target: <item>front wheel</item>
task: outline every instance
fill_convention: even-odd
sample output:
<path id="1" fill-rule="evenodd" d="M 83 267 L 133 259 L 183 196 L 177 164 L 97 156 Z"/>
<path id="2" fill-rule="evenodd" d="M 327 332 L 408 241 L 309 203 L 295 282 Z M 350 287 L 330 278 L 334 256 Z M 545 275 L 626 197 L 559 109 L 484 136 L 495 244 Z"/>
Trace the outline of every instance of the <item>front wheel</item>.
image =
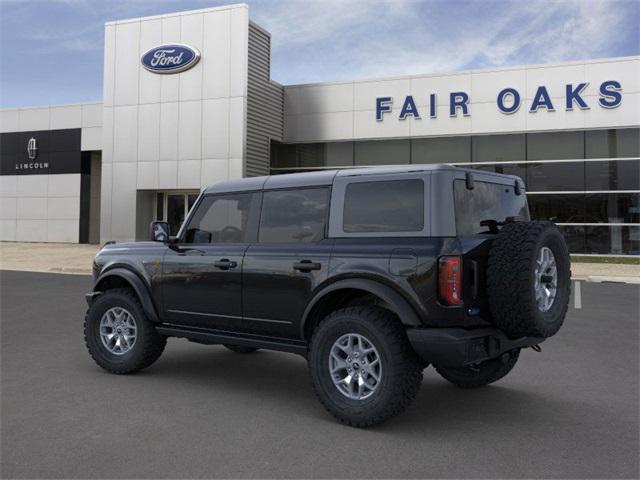
<path id="1" fill-rule="evenodd" d="M 87 312 L 84 324 L 84 335 L 87 348 L 91 356 L 98 365 L 111 373 L 120 374 L 130 373 L 147 367 L 154 363 L 161 355 L 166 345 L 167 339 L 156 331 L 154 324 L 147 318 L 141 305 L 135 294 L 130 289 L 115 289 L 109 290 L 97 297 Z"/>
<path id="2" fill-rule="evenodd" d="M 404 329 L 396 316 L 386 310 L 377 307 L 365 306 L 347 308 L 334 312 L 321 322 L 313 333 L 309 354 L 309 366 L 314 389 L 321 402 L 330 413 L 340 421 L 351 426 L 362 427 L 372 426 L 401 413 L 409 406 L 416 396 L 422 381 L 422 367 L 407 338 Z"/>
<path id="3" fill-rule="evenodd" d="M 476 388 L 488 385 L 499 380 L 508 374 L 514 367 L 519 357 L 520 349 L 514 349 L 498 358 L 489 360 L 475 366 L 456 368 L 440 367 L 436 366 L 436 371 L 444 378 L 455 385 L 462 388 Z"/>

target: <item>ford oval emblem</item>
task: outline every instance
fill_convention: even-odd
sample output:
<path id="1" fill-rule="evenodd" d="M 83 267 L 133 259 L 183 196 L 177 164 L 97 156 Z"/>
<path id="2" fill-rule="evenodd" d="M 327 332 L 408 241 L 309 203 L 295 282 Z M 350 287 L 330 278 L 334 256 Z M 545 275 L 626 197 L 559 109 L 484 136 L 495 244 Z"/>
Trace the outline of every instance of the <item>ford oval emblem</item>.
<path id="1" fill-rule="evenodd" d="M 141 62 L 144 68 L 154 73 L 164 74 L 177 73 L 187 70 L 197 64 L 200 58 L 200 52 L 196 49 L 187 45 L 179 44 L 169 44 L 155 47 L 144 53 L 141 58 Z"/>

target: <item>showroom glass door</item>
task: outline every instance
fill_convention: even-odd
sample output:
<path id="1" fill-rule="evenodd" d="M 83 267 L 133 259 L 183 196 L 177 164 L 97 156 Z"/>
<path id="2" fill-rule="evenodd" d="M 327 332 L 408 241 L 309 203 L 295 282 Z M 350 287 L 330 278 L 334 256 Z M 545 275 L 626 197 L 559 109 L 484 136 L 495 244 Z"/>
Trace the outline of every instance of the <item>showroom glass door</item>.
<path id="1" fill-rule="evenodd" d="M 191 191 L 192 192 L 159 192 L 156 196 L 156 220 L 166 221 L 169 225 L 170 231 L 170 235 L 177 235 L 177 234 L 189 211 L 194 205 L 199 193 Z"/>

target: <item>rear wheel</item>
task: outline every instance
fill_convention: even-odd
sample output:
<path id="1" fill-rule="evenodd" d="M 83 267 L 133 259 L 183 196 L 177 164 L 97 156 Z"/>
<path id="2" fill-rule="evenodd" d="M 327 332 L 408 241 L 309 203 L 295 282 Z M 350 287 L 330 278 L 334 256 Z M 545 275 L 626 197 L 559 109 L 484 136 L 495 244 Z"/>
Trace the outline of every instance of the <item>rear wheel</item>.
<path id="1" fill-rule="evenodd" d="M 97 297 L 87 312 L 84 324 L 84 335 L 87 348 L 91 356 L 98 365 L 111 373 L 122 374 L 130 373 L 147 367 L 154 363 L 161 355 L 166 345 L 167 339 L 156 331 L 154 324 L 147 318 L 141 305 L 135 294 L 130 289 L 115 289 L 109 290 Z"/>
<path id="2" fill-rule="evenodd" d="M 223 344 L 223 346 L 232 351 L 236 353 L 245 354 L 252 353 L 258 350 L 258 348 L 252 347 L 243 346 L 228 344 Z"/>
<path id="3" fill-rule="evenodd" d="M 490 384 L 499 380 L 508 374 L 514 367 L 519 357 L 520 350 L 516 349 L 502 355 L 501 357 L 486 361 L 476 366 L 472 366 L 459 368 L 435 367 L 436 371 L 445 379 L 459 387 L 464 388 L 475 388 L 484 386 Z"/>
<path id="4" fill-rule="evenodd" d="M 372 306 L 349 307 L 335 312 L 321 322 L 313 333 L 309 354 L 309 365 L 314 389 L 321 402 L 332 415 L 345 424 L 358 427 L 365 427 L 377 424 L 404 411 L 416 397 L 422 380 L 422 367 L 409 343 L 404 330 L 397 317 L 387 310 Z"/>

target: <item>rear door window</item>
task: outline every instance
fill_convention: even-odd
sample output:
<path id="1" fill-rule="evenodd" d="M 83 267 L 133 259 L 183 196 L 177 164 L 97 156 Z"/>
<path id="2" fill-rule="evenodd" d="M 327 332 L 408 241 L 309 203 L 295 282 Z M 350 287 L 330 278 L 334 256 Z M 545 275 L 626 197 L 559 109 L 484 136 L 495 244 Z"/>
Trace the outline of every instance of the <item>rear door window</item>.
<path id="1" fill-rule="evenodd" d="M 324 187 L 320 188 L 314 188 L 268 191 L 264 193 L 259 233 L 259 242 L 272 243 L 307 243 L 322 240 L 324 236 L 329 198 L 329 188 Z"/>
<path id="2" fill-rule="evenodd" d="M 529 221 L 529 212 L 527 204 L 526 195 L 516 195 L 513 186 L 475 181 L 473 190 L 467 189 L 465 180 L 454 180 L 455 211 L 457 234 L 461 236 L 487 232 L 489 227 L 481 227 L 480 222 L 484 220 L 495 220 L 503 223 L 507 217 L 520 216 Z"/>
<path id="3" fill-rule="evenodd" d="M 407 179 L 405 180 L 398 180 L 363 182 L 355 182 L 347 185 L 344 198 L 343 229 L 344 233 L 393 232 L 421 232 L 424 228 L 425 210 L 424 191 L 424 182 L 420 179 Z"/>

